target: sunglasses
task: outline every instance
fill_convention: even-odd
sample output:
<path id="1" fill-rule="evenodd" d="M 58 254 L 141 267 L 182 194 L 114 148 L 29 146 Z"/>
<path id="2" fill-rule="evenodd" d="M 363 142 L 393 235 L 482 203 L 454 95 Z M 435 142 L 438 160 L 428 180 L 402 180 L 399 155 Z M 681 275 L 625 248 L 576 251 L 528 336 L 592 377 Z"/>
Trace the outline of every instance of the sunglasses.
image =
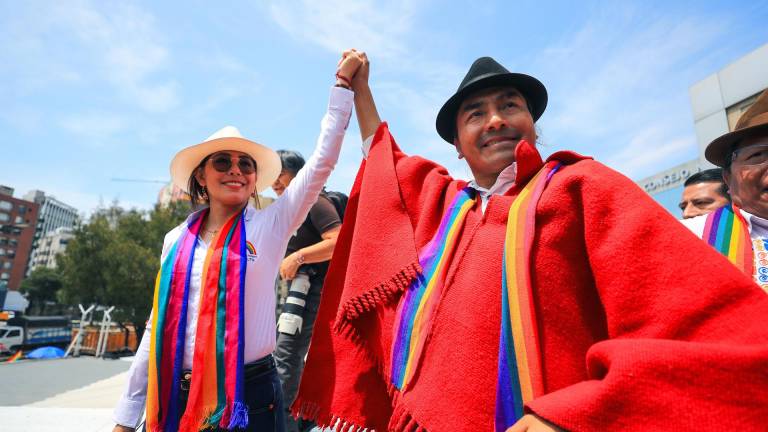
<path id="1" fill-rule="evenodd" d="M 229 171 L 232 167 L 234 159 L 227 154 L 218 154 L 212 156 L 210 159 L 213 167 L 216 171 L 224 173 Z M 251 174 L 256 172 L 256 163 L 250 156 L 237 157 L 237 166 L 242 174 Z"/>

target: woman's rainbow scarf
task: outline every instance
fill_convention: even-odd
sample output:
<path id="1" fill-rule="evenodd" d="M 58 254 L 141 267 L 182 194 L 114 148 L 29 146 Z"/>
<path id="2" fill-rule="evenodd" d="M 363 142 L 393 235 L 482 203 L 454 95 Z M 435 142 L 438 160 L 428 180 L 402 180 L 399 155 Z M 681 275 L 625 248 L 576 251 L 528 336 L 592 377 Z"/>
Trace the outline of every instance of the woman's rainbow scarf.
<path id="1" fill-rule="evenodd" d="M 540 356 L 540 349 L 532 291 L 530 272 L 531 265 L 530 257 L 535 231 L 535 210 L 542 192 L 554 173 L 559 169 L 560 164 L 554 160 L 546 164 L 526 185 L 510 206 L 505 238 L 502 273 L 502 318 L 499 349 L 495 428 L 497 432 L 504 432 L 523 416 L 523 405 L 543 393 L 543 383 Z"/>
<path id="2" fill-rule="evenodd" d="M 734 265 L 749 276 L 753 276 L 753 257 L 752 244 L 747 224 L 737 206 L 726 205 L 711 213 L 707 217 L 702 238 L 719 252 L 726 256 Z"/>
<path id="3" fill-rule="evenodd" d="M 535 232 L 535 209 L 542 192 L 560 164 L 554 161 L 547 163 L 521 191 L 510 207 L 506 230 L 502 271 L 502 317 L 499 347 L 499 360 L 495 427 L 497 431 L 504 431 L 515 423 L 523 414 L 523 404 L 543 393 L 540 351 L 530 279 L 530 253 Z M 412 282 L 399 304 L 394 329 L 390 382 L 402 392 L 407 388 L 418 366 L 425 342 L 429 334 L 435 310 L 441 296 L 446 271 L 453 256 L 459 234 L 464 224 L 465 217 L 476 201 L 473 190 L 465 188 L 456 195 L 443 217 L 435 235 L 419 252 L 419 261 L 424 273 Z"/>
<path id="4" fill-rule="evenodd" d="M 248 422 L 247 407 L 244 402 L 243 379 L 243 306 L 246 264 L 244 210 L 228 220 L 212 240 L 205 259 L 202 273 L 191 385 L 186 407 L 182 417 L 178 403 L 185 342 L 190 277 L 200 230 L 208 209 L 192 215 L 187 221 L 181 234 L 162 263 L 156 280 L 152 314 L 152 335 L 150 347 L 147 404 L 147 430 L 151 432 L 162 431 L 197 431 L 212 427 L 228 429 L 247 427 Z"/>

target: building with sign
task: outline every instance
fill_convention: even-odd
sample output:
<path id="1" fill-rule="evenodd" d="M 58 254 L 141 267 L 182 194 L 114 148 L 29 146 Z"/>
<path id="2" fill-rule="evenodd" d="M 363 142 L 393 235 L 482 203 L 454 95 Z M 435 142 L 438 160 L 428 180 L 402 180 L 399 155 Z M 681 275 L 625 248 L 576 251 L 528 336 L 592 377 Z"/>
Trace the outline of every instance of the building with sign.
<path id="1" fill-rule="evenodd" d="M 681 197 L 685 180 L 691 175 L 699 171 L 714 167 L 704 157 L 704 149 L 714 139 L 733 130 L 739 118 L 754 102 L 759 94 L 768 87 L 768 44 L 765 44 L 721 70 L 692 85 L 689 90 L 689 94 L 694 120 L 694 125 L 699 157 L 636 182 L 649 194 L 676 217 L 682 217 L 678 205 Z"/>

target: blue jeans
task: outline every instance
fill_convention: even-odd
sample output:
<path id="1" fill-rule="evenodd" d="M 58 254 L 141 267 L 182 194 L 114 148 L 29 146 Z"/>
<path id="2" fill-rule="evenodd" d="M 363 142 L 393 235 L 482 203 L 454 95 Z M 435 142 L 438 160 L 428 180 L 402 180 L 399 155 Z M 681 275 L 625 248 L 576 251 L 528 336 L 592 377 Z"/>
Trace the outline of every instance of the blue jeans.
<path id="1" fill-rule="evenodd" d="M 245 401 L 249 408 L 248 413 L 249 420 L 247 428 L 234 430 L 249 432 L 285 432 L 285 411 L 281 383 L 276 370 L 273 356 L 269 356 L 245 365 L 245 375 L 244 379 Z M 182 385 L 182 389 L 179 395 L 180 410 L 183 414 L 188 399 L 188 386 Z M 222 431 L 222 429 L 209 429 L 206 431 Z"/>

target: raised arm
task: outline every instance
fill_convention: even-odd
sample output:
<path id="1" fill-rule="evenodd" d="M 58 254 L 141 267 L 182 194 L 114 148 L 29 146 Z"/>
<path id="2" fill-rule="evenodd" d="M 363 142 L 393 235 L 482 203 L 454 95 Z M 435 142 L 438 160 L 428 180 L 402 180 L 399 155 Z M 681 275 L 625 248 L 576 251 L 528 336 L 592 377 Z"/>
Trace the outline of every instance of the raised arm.
<path id="1" fill-rule="evenodd" d="M 354 75 L 362 62 L 359 54 L 353 53 L 342 58 L 337 73 L 336 85 L 332 88 L 327 112 L 321 122 L 321 129 L 315 149 L 307 162 L 274 205 L 268 208 L 276 212 L 276 232 L 282 237 L 288 237 L 296 230 L 306 217 L 310 209 L 317 199 L 318 195 L 336 164 L 342 143 L 351 113 L 353 93 L 348 89 L 351 82 L 349 77 Z"/>
<path id="2" fill-rule="evenodd" d="M 352 79 L 352 89 L 355 94 L 354 99 L 356 116 L 357 118 L 362 140 L 365 141 L 374 135 L 381 122 L 369 84 L 369 77 L 370 63 L 365 53 L 360 53 L 362 64 L 355 74 Z M 367 148 L 365 152 L 367 157 Z"/>

